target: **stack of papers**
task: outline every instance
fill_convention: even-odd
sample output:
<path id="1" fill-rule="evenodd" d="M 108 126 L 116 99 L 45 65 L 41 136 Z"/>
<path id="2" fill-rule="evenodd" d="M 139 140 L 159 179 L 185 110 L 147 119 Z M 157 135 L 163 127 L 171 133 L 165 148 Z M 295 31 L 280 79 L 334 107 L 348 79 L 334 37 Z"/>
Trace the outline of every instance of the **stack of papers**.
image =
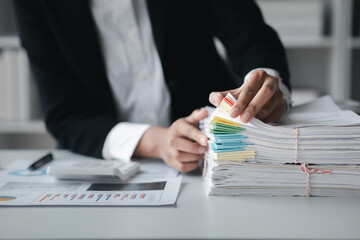
<path id="1" fill-rule="evenodd" d="M 246 124 L 241 123 L 240 118 L 231 118 L 228 113 L 236 99 L 228 93 L 218 108 L 214 110 L 204 122 L 204 130 L 209 139 L 209 146 L 205 156 L 205 164 L 204 175 L 209 195 L 252 195 L 275 196 L 335 196 L 360 195 L 360 117 L 351 111 L 340 111 L 329 97 L 323 97 L 312 103 L 300 106 L 280 121 L 277 126 L 266 124 L 255 118 Z"/>

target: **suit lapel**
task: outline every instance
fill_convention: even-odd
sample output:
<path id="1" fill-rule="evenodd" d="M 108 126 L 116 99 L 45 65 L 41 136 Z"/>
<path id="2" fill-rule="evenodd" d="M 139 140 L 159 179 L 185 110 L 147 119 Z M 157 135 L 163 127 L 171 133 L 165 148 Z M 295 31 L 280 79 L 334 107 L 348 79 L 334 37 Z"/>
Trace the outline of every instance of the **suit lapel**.
<path id="1" fill-rule="evenodd" d="M 48 24 L 54 24 L 54 30 L 56 37 L 59 42 L 60 47 L 67 61 L 73 66 L 75 71 L 87 81 L 82 82 L 92 89 L 98 89 L 98 94 L 103 96 L 110 95 L 110 87 L 106 75 L 105 66 L 99 42 L 98 34 L 95 25 L 91 12 L 89 1 L 84 0 L 68 1 L 57 1 L 48 1 L 47 7 L 51 8 L 49 12 L 52 14 L 47 17 L 52 21 Z M 167 0 L 161 0 L 153 1 L 147 0 L 147 5 L 153 33 L 155 44 L 159 54 L 161 62 L 164 63 L 168 22 L 168 12 L 169 4 Z M 93 79 L 92 82 L 87 80 Z"/>
<path id="2" fill-rule="evenodd" d="M 74 67 L 73 69 L 81 78 L 84 85 L 88 87 L 88 89 L 95 89 L 97 95 L 104 96 L 111 96 L 109 83 L 108 82 L 104 62 L 94 21 L 90 10 L 89 1 L 82 0 L 80 1 L 56 1 L 48 2 L 48 6 L 51 10 L 52 15 L 48 16 L 54 24 L 54 31 L 62 52 L 67 61 Z"/>

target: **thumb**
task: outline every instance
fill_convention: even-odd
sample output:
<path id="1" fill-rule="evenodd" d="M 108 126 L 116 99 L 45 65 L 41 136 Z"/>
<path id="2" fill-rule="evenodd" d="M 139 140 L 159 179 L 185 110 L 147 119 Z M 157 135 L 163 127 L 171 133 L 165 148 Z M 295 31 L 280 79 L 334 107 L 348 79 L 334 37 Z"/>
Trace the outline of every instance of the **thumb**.
<path id="1" fill-rule="evenodd" d="M 210 103 L 217 107 L 218 107 L 225 96 L 229 93 L 231 93 L 236 99 L 238 98 L 241 91 L 243 87 L 243 84 L 241 87 L 231 90 L 219 92 L 213 92 L 209 95 L 209 99 Z"/>
<path id="2" fill-rule="evenodd" d="M 201 120 L 208 116 L 208 111 L 205 109 L 197 109 L 193 111 L 189 116 L 185 118 L 189 123 L 193 125 L 197 125 L 200 121 Z"/>

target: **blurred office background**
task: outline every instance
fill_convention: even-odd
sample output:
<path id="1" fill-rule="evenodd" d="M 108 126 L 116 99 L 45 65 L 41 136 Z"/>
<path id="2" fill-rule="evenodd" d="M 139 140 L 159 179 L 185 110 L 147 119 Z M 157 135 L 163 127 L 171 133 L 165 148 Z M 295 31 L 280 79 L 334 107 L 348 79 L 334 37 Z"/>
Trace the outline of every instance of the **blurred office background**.
<path id="1" fill-rule="evenodd" d="M 360 0 L 256 0 L 263 11 L 266 22 L 277 30 L 286 48 L 291 72 L 291 80 L 293 88 L 294 105 L 309 101 L 318 96 L 329 94 L 337 101 L 356 108 L 356 103 L 349 100 L 360 100 Z M 28 66 L 28 62 L 25 52 L 20 46 L 11 0 L 0 0 L 0 149 L 13 149 L 32 148 L 47 149 L 55 147 L 55 141 L 46 131 L 34 81 Z M 217 42 L 219 51 L 223 52 L 221 44 Z"/>

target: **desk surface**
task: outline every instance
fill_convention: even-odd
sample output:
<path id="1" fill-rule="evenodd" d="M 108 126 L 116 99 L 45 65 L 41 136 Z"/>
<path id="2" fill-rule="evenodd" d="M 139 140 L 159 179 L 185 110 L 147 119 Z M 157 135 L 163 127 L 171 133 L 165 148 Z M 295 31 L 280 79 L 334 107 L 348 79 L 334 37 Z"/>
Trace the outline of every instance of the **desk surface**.
<path id="1" fill-rule="evenodd" d="M 148 238 L 157 239 L 167 239 L 171 238 L 184 239 L 188 238 L 211 239 L 315 239 L 360 239 L 360 198 L 329 198 L 321 197 L 315 198 L 295 197 L 291 198 L 259 197 L 231 197 L 207 196 L 204 191 L 203 182 L 199 173 L 183 174 L 183 182 L 176 205 L 169 207 L 28 207 L 0 208 L 0 238 L 5 239 L 21 238 L 44 239 L 108 239 L 129 238 L 144 239 Z M 2 150 L 0 154 L 0 162 L 4 163 L 17 159 L 34 159 L 46 151 L 8 151 Z M 56 151 L 55 156 L 82 158 L 65 151 Z"/>

